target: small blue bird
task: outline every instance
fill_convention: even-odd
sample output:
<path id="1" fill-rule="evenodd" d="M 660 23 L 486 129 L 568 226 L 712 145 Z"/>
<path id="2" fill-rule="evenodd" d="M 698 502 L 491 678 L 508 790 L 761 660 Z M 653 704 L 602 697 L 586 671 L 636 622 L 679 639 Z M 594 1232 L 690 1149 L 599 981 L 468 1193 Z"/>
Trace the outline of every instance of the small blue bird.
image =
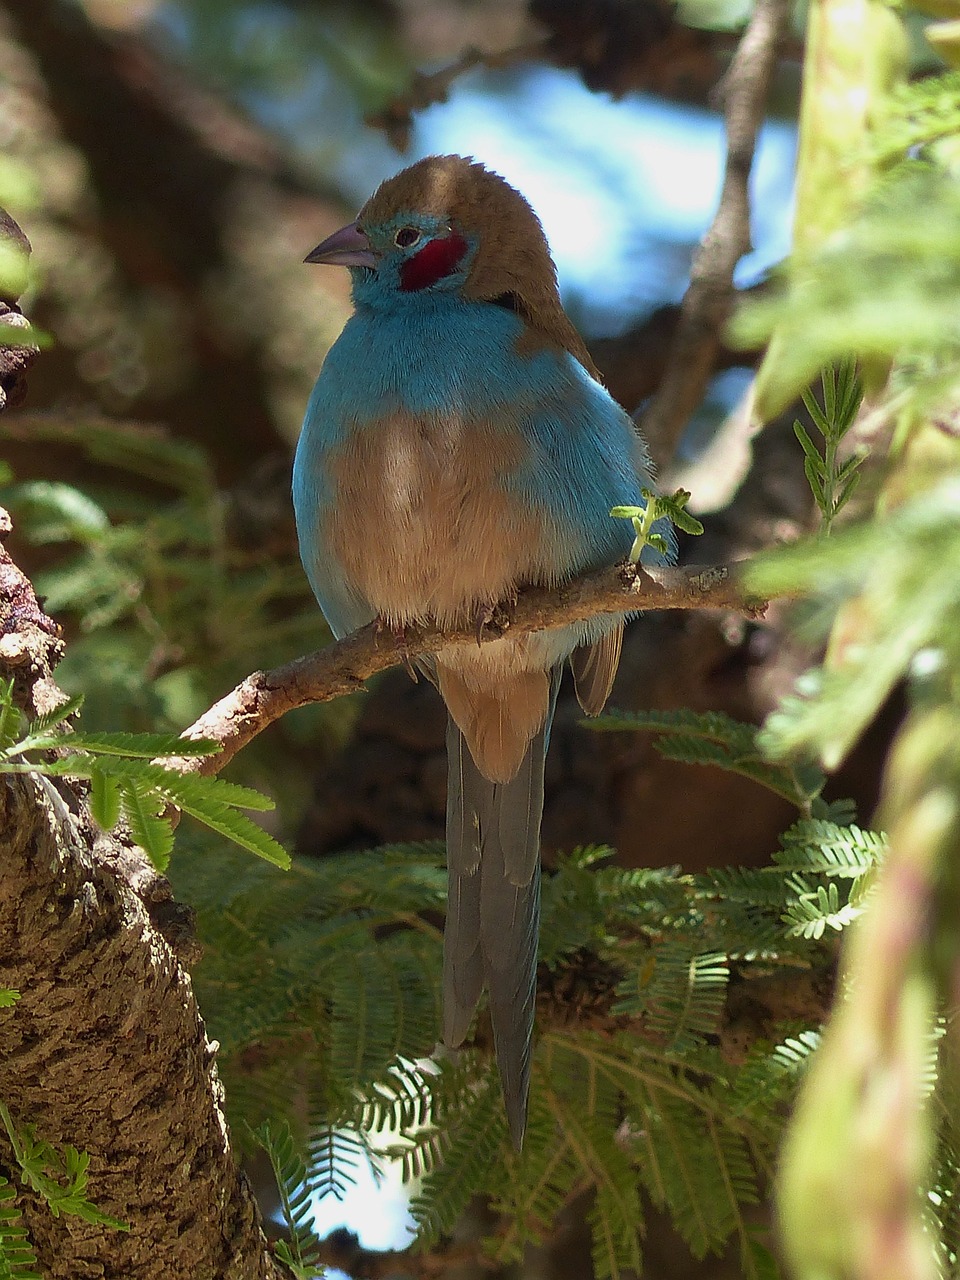
<path id="1" fill-rule="evenodd" d="M 309 402 L 294 464 L 293 495 L 303 565 L 330 628 L 338 639 L 377 617 L 395 628 L 432 619 L 446 628 L 470 625 L 523 584 L 555 585 L 624 556 L 633 541 L 630 525 L 609 515 L 614 504 L 642 505 L 641 486 L 652 486 L 650 459 L 632 421 L 604 389 L 582 341 L 561 307 L 553 262 L 538 218 L 522 195 L 485 167 L 459 156 L 432 156 L 382 183 L 353 223 L 327 238 L 305 260 L 350 268 L 355 312 L 327 356 Z M 545 760 L 562 664 L 570 658 L 580 705 L 593 716 L 604 708 L 619 661 L 624 621 L 613 616 L 539 633 L 447 647 L 426 665 L 448 709 L 447 843 L 449 890 L 444 952 L 444 1041 L 453 1048 L 464 1041 L 483 988 L 488 989 L 494 1040 L 511 1135 L 519 1148 L 526 1122 L 534 1012 L 540 897 L 539 847 Z"/>

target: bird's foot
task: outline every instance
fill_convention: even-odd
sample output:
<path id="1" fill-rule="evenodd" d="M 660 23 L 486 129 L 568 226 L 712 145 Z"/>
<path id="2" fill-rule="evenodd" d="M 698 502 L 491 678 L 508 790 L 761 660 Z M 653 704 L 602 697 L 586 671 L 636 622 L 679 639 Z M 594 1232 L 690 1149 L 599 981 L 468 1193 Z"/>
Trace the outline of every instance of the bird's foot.
<path id="1" fill-rule="evenodd" d="M 408 675 L 414 683 L 418 683 L 418 676 L 411 659 L 408 649 L 409 632 L 407 624 L 390 620 L 378 615 L 374 623 L 376 632 L 378 636 L 389 634 L 396 646 Z"/>
<path id="2" fill-rule="evenodd" d="M 514 590 L 504 601 L 482 605 L 478 608 L 475 620 L 475 633 L 478 645 L 482 644 L 484 631 L 489 629 L 501 635 L 509 628 L 511 612 L 517 603 L 518 595 Z"/>

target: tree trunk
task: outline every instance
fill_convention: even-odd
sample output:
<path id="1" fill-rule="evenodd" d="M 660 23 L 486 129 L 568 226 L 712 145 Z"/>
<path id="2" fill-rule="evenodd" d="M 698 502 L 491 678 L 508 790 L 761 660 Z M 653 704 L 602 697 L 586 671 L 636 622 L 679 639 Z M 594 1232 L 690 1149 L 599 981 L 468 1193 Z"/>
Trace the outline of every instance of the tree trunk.
<path id="1" fill-rule="evenodd" d="M 103 1212 L 130 1225 L 126 1232 L 88 1223 L 77 1216 L 53 1216 L 44 1200 L 24 1186 L 7 1134 L 0 1135 L 0 1170 L 13 1182 L 44 1277 L 78 1280 L 88 1277 L 157 1280 L 267 1280 L 280 1274 L 269 1255 L 254 1198 L 234 1160 L 224 1122 L 214 1054 L 174 944 L 186 955 L 194 945 L 166 881 L 132 848 L 101 832 L 91 820 L 83 800 L 68 784 L 28 774 L 0 776 L 0 985 L 21 993 L 14 1007 L 0 1011 L 0 1096 L 17 1126 L 35 1125 L 37 1137 L 60 1149 L 68 1143 L 91 1155 L 88 1197 Z M 12 679 L 18 704 L 37 713 L 63 701 L 51 675 L 62 649 L 57 626 L 41 612 L 30 584 L 0 547 L 0 679 Z M 0 536 L 10 532 L 9 518 L 0 511 Z"/>

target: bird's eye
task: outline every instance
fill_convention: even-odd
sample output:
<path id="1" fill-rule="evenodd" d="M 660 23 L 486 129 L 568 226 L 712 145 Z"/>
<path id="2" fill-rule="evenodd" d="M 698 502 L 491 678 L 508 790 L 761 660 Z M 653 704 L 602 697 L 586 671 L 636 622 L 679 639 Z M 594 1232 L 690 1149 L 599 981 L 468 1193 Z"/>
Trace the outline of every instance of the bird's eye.
<path id="1" fill-rule="evenodd" d="M 399 247 L 405 248 L 410 247 L 417 243 L 421 236 L 421 232 L 416 227 L 410 226 L 404 226 L 397 231 L 395 237 L 395 244 Z"/>

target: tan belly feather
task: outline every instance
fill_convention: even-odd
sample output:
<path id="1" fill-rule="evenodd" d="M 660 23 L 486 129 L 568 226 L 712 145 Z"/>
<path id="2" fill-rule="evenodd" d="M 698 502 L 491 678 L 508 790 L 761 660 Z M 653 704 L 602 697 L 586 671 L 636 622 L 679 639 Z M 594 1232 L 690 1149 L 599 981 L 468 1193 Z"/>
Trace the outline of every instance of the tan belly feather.
<path id="1" fill-rule="evenodd" d="M 527 447 L 522 439 L 480 423 L 468 423 L 453 417 L 421 418 L 398 414 L 358 429 L 332 455 L 328 470 L 336 492 L 325 532 L 326 543 L 344 567 L 347 578 L 382 616 L 395 623 L 431 617 L 443 625 L 468 624 L 480 606 L 505 598 L 519 582 L 536 576 L 536 566 L 542 563 L 543 519 L 519 509 L 517 501 L 501 487 L 501 477 L 525 461 Z"/>
<path id="2" fill-rule="evenodd" d="M 395 624 L 430 618 L 445 626 L 470 624 L 481 607 L 505 598 L 522 582 L 542 576 L 545 531 L 543 515 L 523 510 L 502 485 L 502 477 L 525 461 L 528 447 L 518 435 L 508 436 L 490 426 L 449 417 L 425 419 L 398 414 L 359 429 L 332 455 L 328 471 L 336 493 L 325 531 L 326 543 L 353 585 L 383 617 Z M 493 781 L 506 782 L 517 773 L 529 742 L 544 724 L 550 687 L 536 637 L 507 637 L 487 645 L 454 646 L 437 656 L 438 682 L 451 714 L 464 734 L 478 768 Z"/>

